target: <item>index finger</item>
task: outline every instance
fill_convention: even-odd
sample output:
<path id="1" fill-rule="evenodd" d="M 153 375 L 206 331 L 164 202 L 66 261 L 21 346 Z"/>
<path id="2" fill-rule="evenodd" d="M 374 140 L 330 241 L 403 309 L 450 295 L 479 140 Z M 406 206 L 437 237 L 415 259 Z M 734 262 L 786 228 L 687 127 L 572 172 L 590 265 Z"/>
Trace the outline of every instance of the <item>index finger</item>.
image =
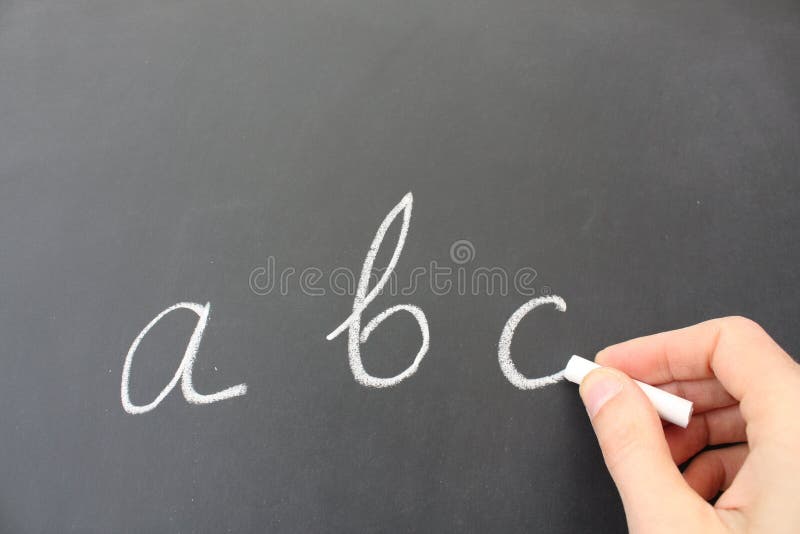
<path id="1" fill-rule="evenodd" d="M 746 403 L 744 399 L 768 399 L 776 396 L 794 398 L 800 381 L 798 366 L 757 323 L 742 317 L 727 317 L 711 320 L 681 329 L 630 340 L 604 349 L 596 357 L 597 363 L 619 369 L 636 379 L 653 384 L 662 384 L 674 381 L 703 379 L 716 376 L 728 392 L 742 403 L 743 416 L 748 420 L 756 415 L 757 408 L 764 402 Z"/>

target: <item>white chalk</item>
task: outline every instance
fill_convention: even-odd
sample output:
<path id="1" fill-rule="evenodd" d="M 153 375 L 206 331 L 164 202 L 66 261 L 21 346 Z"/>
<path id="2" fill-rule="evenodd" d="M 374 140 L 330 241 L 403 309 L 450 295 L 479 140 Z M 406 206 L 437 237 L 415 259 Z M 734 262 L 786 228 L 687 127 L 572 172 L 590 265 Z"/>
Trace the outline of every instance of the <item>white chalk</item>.
<path id="1" fill-rule="evenodd" d="M 634 380 L 644 392 L 656 409 L 661 418 L 686 429 L 693 411 L 693 403 L 687 400 L 640 381 Z M 576 355 L 572 355 L 564 371 L 564 378 L 579 385 L 589 372 L 602 366 Z"/>

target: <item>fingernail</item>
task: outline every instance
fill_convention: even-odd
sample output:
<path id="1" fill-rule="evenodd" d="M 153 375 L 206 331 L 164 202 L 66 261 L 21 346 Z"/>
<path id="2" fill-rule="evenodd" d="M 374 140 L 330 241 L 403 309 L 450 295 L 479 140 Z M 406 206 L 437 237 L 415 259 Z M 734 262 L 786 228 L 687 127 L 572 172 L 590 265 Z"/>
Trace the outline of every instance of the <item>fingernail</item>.
<path id="1" fill-rule="evenodd" d="M 607 402 L 621 391 L 623 384 L 613 373 L 603 370 L 599 370 L 591 372 L 581 385 L 580 390 L 581 397 L 591 418 L 595 416 L 606 402 Z"/>

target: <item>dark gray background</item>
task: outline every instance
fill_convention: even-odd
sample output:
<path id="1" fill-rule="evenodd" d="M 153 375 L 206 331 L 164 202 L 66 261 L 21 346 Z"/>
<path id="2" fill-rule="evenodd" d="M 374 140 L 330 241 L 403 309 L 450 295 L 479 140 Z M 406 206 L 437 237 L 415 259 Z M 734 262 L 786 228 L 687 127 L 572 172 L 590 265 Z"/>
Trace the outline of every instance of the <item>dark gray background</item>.
<path id="1" fill-rule="evenodd" d="M 514 389 L 500 373 L 495 349 L 503 324 L 526 296 L 436 295 L 426 287 L 407 297 L 381 297 L 366 311 L 366 320 L 393 303 L 419 304 L 430 321 L 431 347 L 417 374 L 391 390 L 369 390 L 355 383 L 348 368 L 345 337 L 327 343 L 323 337 L 349 314 L 350 296 L 307 297 L 295 285 L 288 295 L 255 295 L 248 287 L 249 273 L 273 254 L 279 266 L 359 269 L 378 223 L 406 191 L 416 195 L 412 225 L 398 275 L 434 260 L 448 266 L 451 242 L 468 238 L 477 250 L 471 266 L 534 267 L 537 291 L 551 290 L 567 300 L 568 312 L 536 311 L 520 326 L 513 350 L 520 369 L 529 376 L 549 375 L 573 353 L 590 356 L 606 344 L 723 315 L 746 314 L 758 320 L 792 354 L 800 349 L 797 327 L 800 107 L 800 5 L 796 2 L 500 0 L 487 1 L 309 0 L 171 0 L 4 1 L 0 5 L 0 522 L 6 532 L 609 531 L 624 529 L 622 510 L 573 385 L 561 384 L 531 393 Z M 246 381 L 247 396 L 206 406 L 187 405 L 178 389 L 149 415 L 125 415 L 118 398 L 123 357 L 136 335 L 155 314 L 182 299 L 213 305 L 195 370 L 196 388 L 205 393 Z M 144 341 L 134 366 L 131 395 L 142 404 L 156 395 L 176 367 L 194 322 L 191 312 L 173 313 Z M 391 376 L 407 366 L 420 338 L 408 315 L 387 321 L 364 348 L 365 365 L 378 376 Z"/>

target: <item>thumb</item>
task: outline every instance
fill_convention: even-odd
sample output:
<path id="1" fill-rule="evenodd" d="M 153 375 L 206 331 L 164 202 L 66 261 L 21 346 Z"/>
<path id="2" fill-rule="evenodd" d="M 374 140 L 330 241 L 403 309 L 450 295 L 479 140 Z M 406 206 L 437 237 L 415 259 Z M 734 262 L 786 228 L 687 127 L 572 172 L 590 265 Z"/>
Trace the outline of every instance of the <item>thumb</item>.
<path id="1" fill-rule="evenodd" d="M 589 373 L 580 384 L 580 394 L 589 415 L 607 466 L 621 496 L 630 531 L 651 531 L 655 524 L 667 531 L 685 524 L 691 510 L 700 508 L 700 504 L 706 505 L 686 483 L 672 459 L 658 415 L 641 389 L 623 372 L 610 368 L 600 368 Z"/>

